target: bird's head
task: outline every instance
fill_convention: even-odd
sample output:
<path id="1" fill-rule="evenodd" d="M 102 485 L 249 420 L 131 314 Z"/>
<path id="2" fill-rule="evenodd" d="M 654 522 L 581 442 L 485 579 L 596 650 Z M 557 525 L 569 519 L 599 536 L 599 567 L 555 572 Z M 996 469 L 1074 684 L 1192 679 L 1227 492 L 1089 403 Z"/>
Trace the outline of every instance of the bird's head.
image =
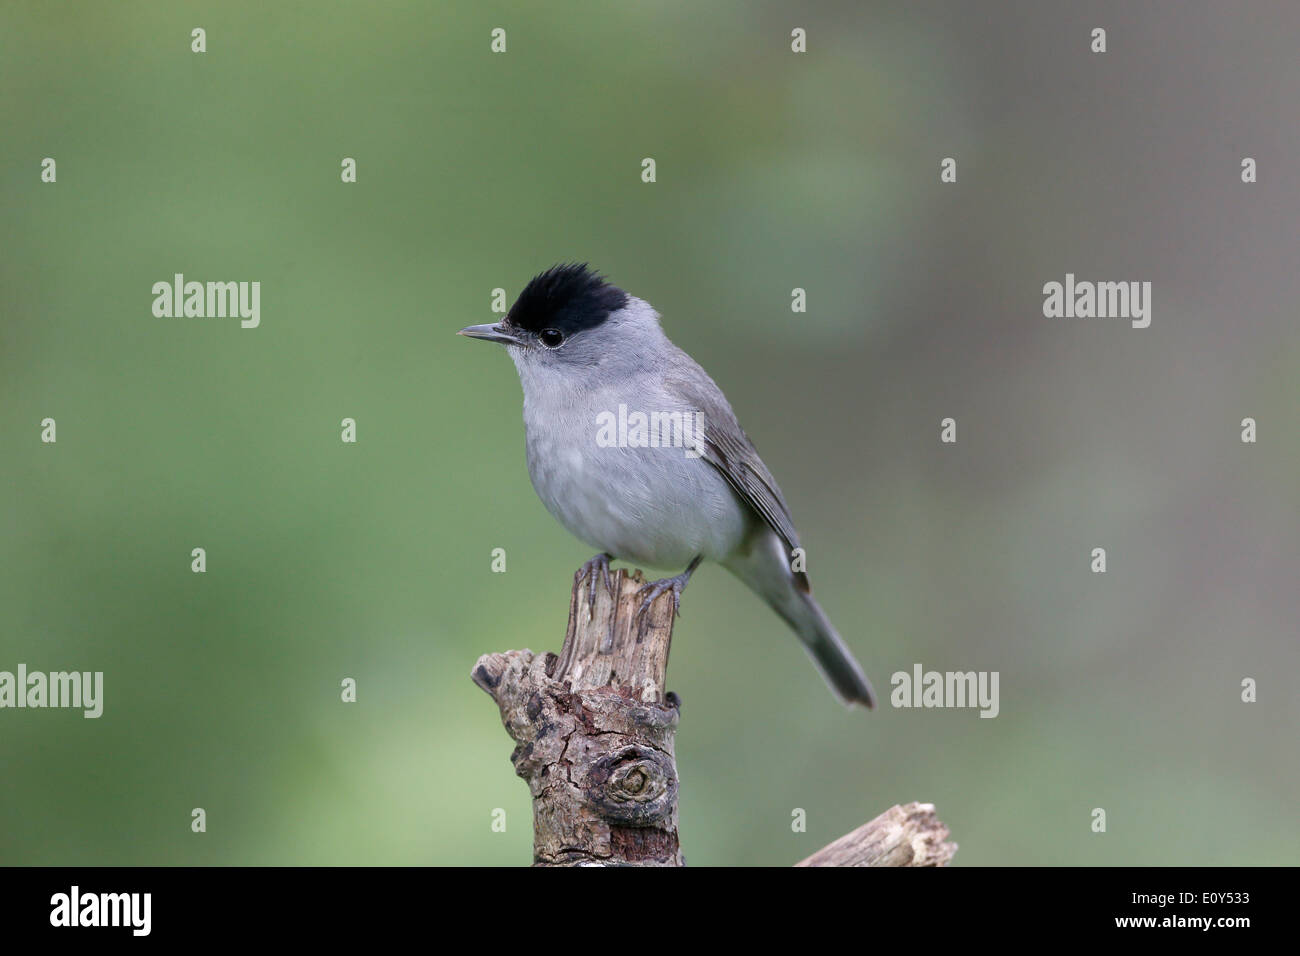
<path id="1" fill-rule="evenodd" d="M 506 345 L 521 374 L 575 372 L 619 365 L 640 364 L 653 344 L 662 337 L 657 315 L 647 304 L 611 284 L 584 264 L 557 265 L 537 275 L 527 284 L 501 322 L 465 327 L 458 334 Z"/>

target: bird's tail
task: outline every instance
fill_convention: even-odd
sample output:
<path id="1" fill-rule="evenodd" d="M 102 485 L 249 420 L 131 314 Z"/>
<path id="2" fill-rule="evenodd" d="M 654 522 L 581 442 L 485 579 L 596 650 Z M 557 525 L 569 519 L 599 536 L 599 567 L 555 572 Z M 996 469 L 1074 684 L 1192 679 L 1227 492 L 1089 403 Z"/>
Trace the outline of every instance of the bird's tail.
<path id="1" fill-rule="evenodd" d="M 796 600 L 790 604 L 790 610 L 780 607 L 775 608 L 796 633 L 828 684 L 846 705 L 861 704 L 871 710 L 875 705 L 875 697 L 872 687 L 863 670 L 811 594 L 796 590 Z"/>
<path id="2" fill-rule="evenodd" d="M 785 620 L 801 641 L 824 678 L 835 693 L 846 705 L 860 704 L 871 710 L 875 704 L 875 695 L 863 670 L 808 589 L 806 575 L 794 575 L 785 559 L 783 546 L 774 534 L 754 543 L 753 549 L 724 562 L 728 569 L 763 598 Z"/>
<path id="3" fill-rule="evenodd" d="M 793 627 L 822 676 L 845 704 L 862 704 L 868 711 L 876 707 L 876 695 L 857 660 L 826 617 L 826 613 L 810 593 L 798 592 L 803 606 L 795 615 L 780 614 Z"/>

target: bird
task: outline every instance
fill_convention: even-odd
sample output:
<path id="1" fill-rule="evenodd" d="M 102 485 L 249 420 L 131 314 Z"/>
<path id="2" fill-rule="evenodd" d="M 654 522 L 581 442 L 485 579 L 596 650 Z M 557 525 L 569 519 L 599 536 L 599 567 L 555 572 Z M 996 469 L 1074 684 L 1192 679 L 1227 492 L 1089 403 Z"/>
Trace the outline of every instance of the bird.
<path id="1" fill-rule="evenodd" d="M 458 334 L 503 345 L 514 362 L 522 386 L 527 468 L 534 488 L 548 511 L 572 534 L 599 552 L 574 575 L 580 581 L 590 574 L 589 597 L 594 603 L 596 574 L 609 589 L 609 561 L 620 560 L 658 568 L 686 568 L 681 574 L 645 585 L 639 615 L 659 596 L 671 592 L 676 614 L 684 589 L 702 560 L 720 564 L 762 598 L 792 628 L 832 690 L 846 704 L 874 708 L 875 695 L 865 673 L 812 594 L 797 533 L 782 492 L 714 380 L 663 332 L 659 313 L 647 302 L 624 291 L 583 262 L 557 264 L 530 279 L 501 321 L 462 328 Z M 664 448 L 663 435 L 639 425 L 657 421 L 670 441 Z"/>

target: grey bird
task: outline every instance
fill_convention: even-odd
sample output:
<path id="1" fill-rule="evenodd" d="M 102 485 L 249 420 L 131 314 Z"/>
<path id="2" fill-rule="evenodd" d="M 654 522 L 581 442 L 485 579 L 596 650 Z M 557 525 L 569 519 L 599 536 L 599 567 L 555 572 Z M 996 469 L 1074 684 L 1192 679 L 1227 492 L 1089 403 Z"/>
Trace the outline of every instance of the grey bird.
<path id="1" fill-rule="evenodd" d="M 600 551 L 577 574 L 593 576 L 588 591 L 594 601 L 595 574 L 601 574 L 607 587 L 611 558 L 659 567 L 686 567 L 682 574 L 646 585 L 642 611 L 659 596 L 671 590 L 676 610 L 687 581 L 703 559 L 721 564 L 766 601 L 793 629 L 833 690 L 846 703 L 874 707 L 874 693 L 864 673 L 812 595 L 807 575 L 794 558 L 800 543 L 780 488 L 737 421 L 726 397 L 706 372 L 662 332 L 658 314 L 648 303 L 621 290 L 579 263 L 553 267 L 530 280 L 501 322 L 467 327 L 458 334 L 503 344 L 516 365 L 524 395 L 527 465 L 533 486 L 550 513 L 574 535 Z M 637 428 L 646 419 L 662 428 Z"/>

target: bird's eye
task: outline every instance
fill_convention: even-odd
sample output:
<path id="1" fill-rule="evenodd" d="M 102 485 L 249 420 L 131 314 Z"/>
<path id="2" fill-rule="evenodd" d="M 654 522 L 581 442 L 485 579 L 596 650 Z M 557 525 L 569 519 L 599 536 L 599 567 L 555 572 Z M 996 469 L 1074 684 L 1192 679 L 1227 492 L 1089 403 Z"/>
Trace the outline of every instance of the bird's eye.
<path id="1" fill-rule="evenodd" d="M 548 348 L 556 348 L 562 344 L 564 340 L 564 336 L 560 331 L 553 328 L 548 328 L 543 330 L 539 334 L 539 338 L 543 345 Z"/>

